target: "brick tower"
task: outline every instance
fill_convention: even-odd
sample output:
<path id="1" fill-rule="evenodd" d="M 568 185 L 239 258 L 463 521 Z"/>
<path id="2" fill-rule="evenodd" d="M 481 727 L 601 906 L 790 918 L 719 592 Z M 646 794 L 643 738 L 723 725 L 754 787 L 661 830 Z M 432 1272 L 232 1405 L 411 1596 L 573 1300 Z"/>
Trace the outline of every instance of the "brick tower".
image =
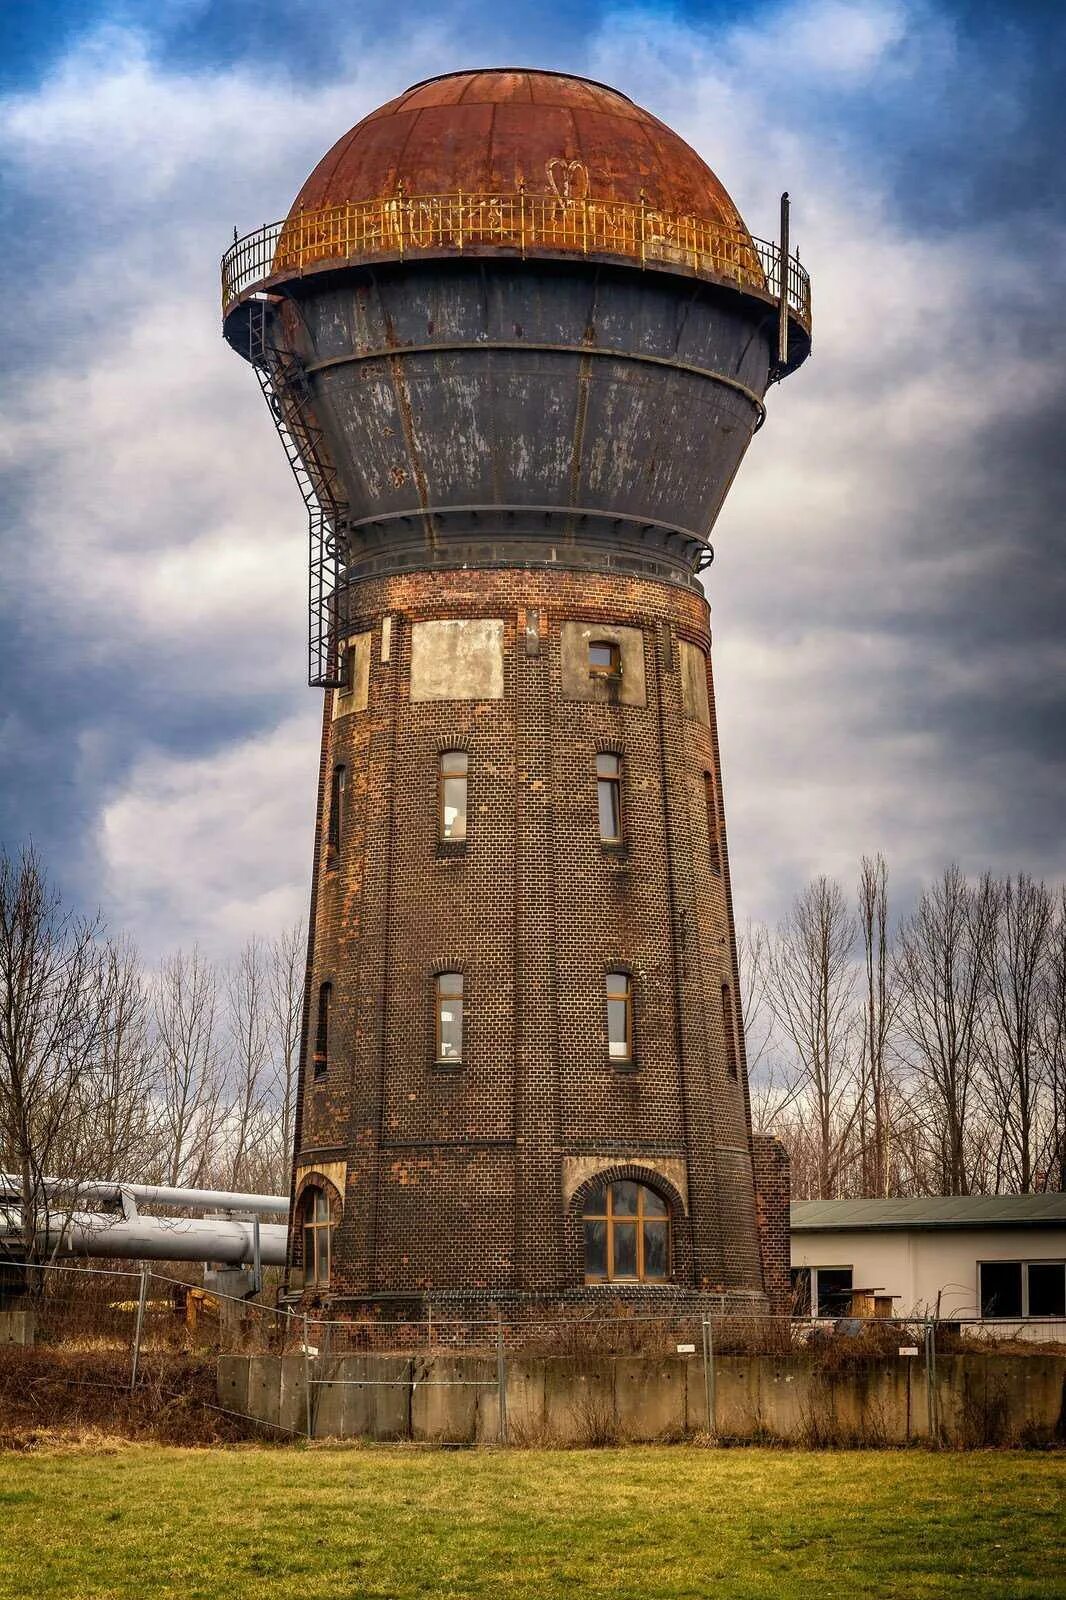
<path id="1" fill-rule="evenodd" d="M 285 221 L 236 242 L 223 263 L 225 335 L 256 370 L 309 509 L 311 534 L 310 681 L 326 690 L 295 1154 L 289 1290 L 342 1311 L 412 1302 L 720 1295 L 760 1306 L 767 1290 L 756 1220 L 753 1157 L 710 654 L 709 609 L 697 576 L 710 561 L 709 533 L 775 381 L 806 359 L 810 329 L 807 278 L 786 250 L 753 239 L 717 178 L 678 136 L 614 89 L 557 73 L 505 70 L 450 74 L 412 88 L 346 133 L 312 173 Z"/>

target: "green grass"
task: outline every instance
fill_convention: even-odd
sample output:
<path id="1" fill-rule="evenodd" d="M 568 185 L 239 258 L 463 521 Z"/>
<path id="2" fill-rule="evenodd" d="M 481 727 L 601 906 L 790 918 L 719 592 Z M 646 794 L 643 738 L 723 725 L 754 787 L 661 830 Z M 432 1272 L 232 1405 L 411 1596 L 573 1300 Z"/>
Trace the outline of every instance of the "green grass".
<path id="1" fill-rule="evenodd" d="M 708 1596 L 885 1597 L 966 1596 L 968 1600 L 1065 1595 L 1066 1457 L 1052 1455 L 710 1450 L 677 1446 L 580 1451 L 438 1452 L 400 1447 L 188 1450 L 133 1446 L 106 1453 L 72 1450 L 0 1456 L 0 1596 L 104 1600 L 222 1597 L 228 1600 L 460 1597 L 513 1600 L 702 1600 Z"/>

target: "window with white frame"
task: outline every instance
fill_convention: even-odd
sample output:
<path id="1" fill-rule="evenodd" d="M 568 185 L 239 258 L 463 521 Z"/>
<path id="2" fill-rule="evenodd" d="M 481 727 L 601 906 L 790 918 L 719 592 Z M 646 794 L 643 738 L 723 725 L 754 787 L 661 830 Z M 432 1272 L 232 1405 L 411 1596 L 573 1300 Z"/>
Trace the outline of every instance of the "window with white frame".
<path id="1" fill-rule="evenodd" d="M 979 1263 L 981 1315 L 986 1318 L 1013 1319 L 1066 1316 L 1066 1262 L 1059 1260 L 987 1261 Z"/>

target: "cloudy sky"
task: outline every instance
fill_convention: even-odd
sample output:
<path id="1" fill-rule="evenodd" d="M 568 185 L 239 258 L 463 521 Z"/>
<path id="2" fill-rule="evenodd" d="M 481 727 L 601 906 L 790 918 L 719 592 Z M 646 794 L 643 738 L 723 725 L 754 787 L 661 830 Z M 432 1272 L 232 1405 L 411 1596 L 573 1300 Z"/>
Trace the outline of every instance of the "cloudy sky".
<path id="1" fill-rule="evenodd" d="M 676 127 L 718 171 L 754 232 L 773 235 L 780 188 L 794 195 L 794 233 L 815 285 L 815 357 L 778 390 L 716 530 L 711 595 L 735 890 L 740 916 L 776 917 L 806 876 L 824 870 L 851 882 L 862 851 L 885 849 L 901 900 L 948 860 L 1066 877 L 1063 507 L 1066 482 L 1066 198 L 1062 174 L 1066 9 L 1056 4 L 817 0 L 622 6 L 575 0 L 440 3 L 336 0 L 20 0 L 0 8 L 0 145 L 5 306 L 0 429 L 3 582 L 0 591 L 0 835 L 11 846 L 33 836 L 70 897 L 134 932 L 147 956 L 194 938 L 218 955 L 303 913 L 307 896 L 320 696 L 304 687 L 305 518 L 252 375 L 219 339 L 216 262 L 228 238 L 281 215 L 320 154 L 369 109 L 423 76 L 470 65 L 556 66 L 612 82 Z"/>

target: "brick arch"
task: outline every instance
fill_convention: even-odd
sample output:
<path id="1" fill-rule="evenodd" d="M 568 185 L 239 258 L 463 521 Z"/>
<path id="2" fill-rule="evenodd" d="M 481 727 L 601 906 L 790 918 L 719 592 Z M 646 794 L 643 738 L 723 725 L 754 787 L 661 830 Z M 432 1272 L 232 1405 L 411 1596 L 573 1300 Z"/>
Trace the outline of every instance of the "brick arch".
<path id="1" fill-rule="evenodd" d="M 302 1174 L 295 1192 L 292 1213 L 292 1224 L 290 1232 L 290 1259 L 293 1265 L 302 1270 L 304 1266 L 302 1208 L 304 1197 L 309 1189 L 321 1189 L 326 1195 L 329 1202 L 332 1240 L 334 1244 L 343 1215 L 345 1200 L 334 1182 L 318 1169 L 312 1168 Z"/>
<path id="2" fill-rule="evenodd" d="M 584 1180 L 572 1194 L 563 1222 L 564 1232 L 563 1250 L 564 1272 L 568 1285 L 579 1287 L 585 1283 L 582 1218 L 586 1202 L 597 1188 L 622 1180 L 634 1181 L 652 1190 L 665 1200 L 670 1209 L 671 1267 L 664 1286 L 692 1284 L 693 1278 L 691 1226 L 684 1199 L 677 1187 L 659 1172 L 637 1161 L 624 1161 L 605 1166 Z M 618 1288 L 630 1290 L 657 1286 L 619 1284 Z"/>

